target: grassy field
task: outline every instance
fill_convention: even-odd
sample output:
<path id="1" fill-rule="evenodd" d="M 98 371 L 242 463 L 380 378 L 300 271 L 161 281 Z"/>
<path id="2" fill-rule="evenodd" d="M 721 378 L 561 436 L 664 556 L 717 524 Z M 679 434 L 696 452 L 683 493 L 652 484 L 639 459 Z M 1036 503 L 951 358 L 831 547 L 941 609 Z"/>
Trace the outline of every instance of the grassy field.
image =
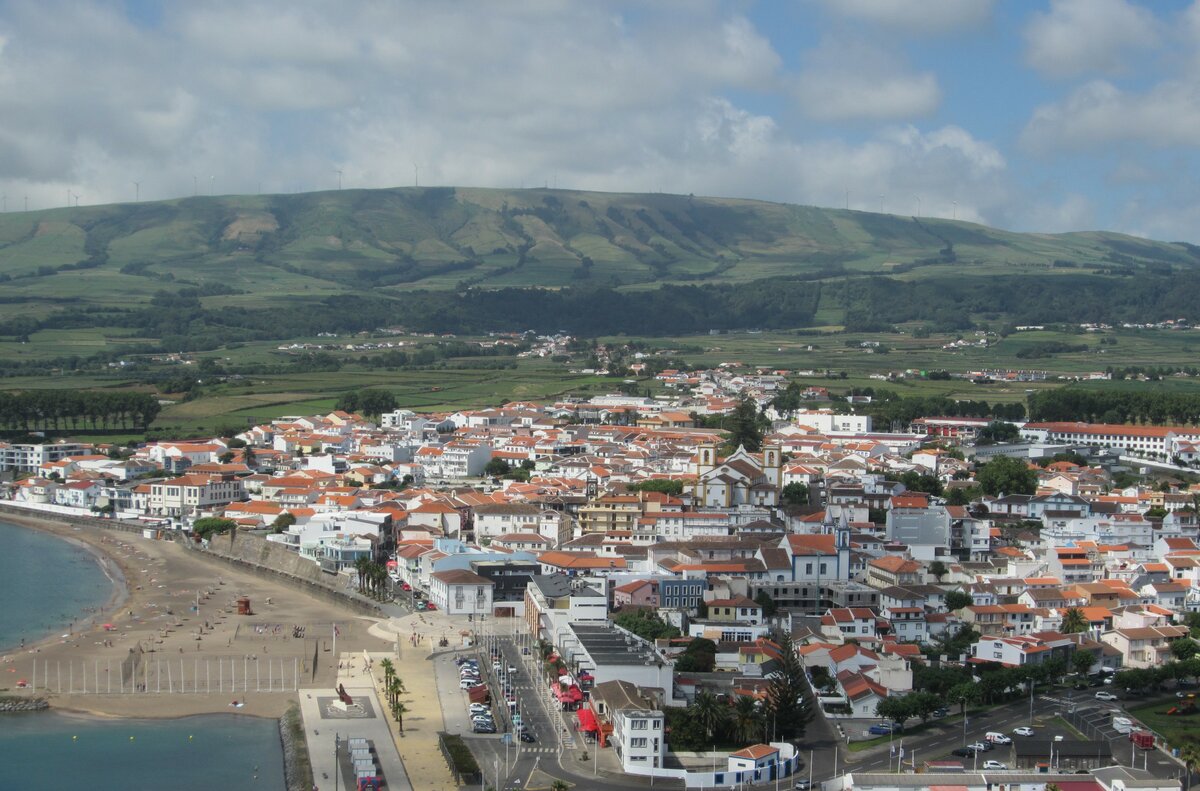
<path id="1" fill-rule="evenodd" d="M 1167 715 L 1166 711 L 1176 705 L 1176 701 L 1168 700 L 1157 703 L 1129 709 L 1129 714 L 1166 739 L 1172 747 L 1181 747 L 1184 743 L 1200 743 L 1200 711 L 1190 715 Z"/>
<path id="2" fill-rule="evenodd" d="M 904 397 L 938 396 L 994 402 L 1020 402 L 1039 389 L 1065 385 L 1064 378 L 1127 365 L 1193 366 L 1200 333 L 1168 331 L 1119 331 L 1090 335 L 1043 331 L 1016 334 L 983 348 L 944 348 L 957 339 L 953 334 L 916 338 L 909 332 L 880 334 L 769 332 L 646 338 L 608 337 L 598 341 L 616 347 L 634 340 L 645 344 L 647 352 L 703 368 L 729 363 L 813 374 L 798 377 L 802 383 L 828 387 L 835 393 L 854 387 L 886 388 Z M 355 365 L 336 372 L 255 374 L 204 387 L 202 398 L 166 405 L 154 427 L 167 432 L 203 434 L 219 427 L 260 422 L 287 415 L 329 411 L 344 391 L 374 386 L 392 391 L 400 406 L 426 412 L 493 406 L 516 400 L 548 401 L 570 394 L 584 396 L 618 391 L 621 379 L 570 374 L 583 364 L 581 356 L 566 364 L 539 358 L 518 360 L 514 369 L 481 367 L 494 362 L 478 358 L 446 360 L 425 369 L 365 369 Z M 148 342 L 119 327 L 101 331 L 65 330 L 35 332 L 28 343 L 0 343 L 0 359 L 36 361 L 58 356 L 133 347 Z M 105 373 L 0 378 L 0 389 L 127 388 L 154 391 L 153 386 L 116 367 Z M 226 366 L 287 366 L 297 355 L 279 350 L 280 341 L 262 341 L 189 356 L 196 360 L 211 358 Z M 929 380 L 919 372 L 944 369 L 957 374 L 986 369 L 1034 369 L 1048 372 L 1048 381 L 974 384 L 969 379 Z M 1200 393 L 1200 378 L 1169 377 L 1161 381 L 1082 381 L 1072 386 L 1103 389 L 1155 389 Z M 1089 349 L 1030 361 L 1015 356 L 1030 345 L 1051 342 L 1087 345 Z M 294 342 L 336 346 L 325 353 L 347 361 L 382 353 L 344 350 L 352 338 L 298 338 Z M 439 339 L 411 336 L 379 336 L 406 351 L 438 343 Z M 151 369 L 170 377 L 193 370 L 177 364 L 155 364 Z M 642 379 L 637 387 L 657 393 L 670 392 L 651 379 Z M 868 352 L 863 342 L 878 342 L 888 349 L 886 354 Z M 145 361 L 150 357 L 128 354 L 129 361 Z M 873 377 L 898 375 L 892 382 Z"/>

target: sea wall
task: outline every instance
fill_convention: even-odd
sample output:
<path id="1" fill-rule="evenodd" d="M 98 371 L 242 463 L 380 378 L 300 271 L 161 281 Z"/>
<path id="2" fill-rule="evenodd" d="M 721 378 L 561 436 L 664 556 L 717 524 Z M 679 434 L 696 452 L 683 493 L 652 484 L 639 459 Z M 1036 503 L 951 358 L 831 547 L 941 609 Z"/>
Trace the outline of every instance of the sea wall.
<path id="1" fill-rule="evenodd" d="M 310 759 L 303 729 L 303 722 L 298 705 L 293 704 L 279 721 L 280 735 L 283 748 L 286 786 L 289 791 L 309 791 L 315 787 Z"/>
<path id="2" fill-rule="evenodd" d="M 43 698 L 31 698 L 2 696 L 0 699 L 0 714 L 31 712 L 45 710 L 49 708 L 49 704 L 47 700 Z"/>
<path id="3" fill-rule="evenodd" d="M 114 531 L 142 535 L 148 525 L 134 522 L 80 515 L 67 512 L 67 509 L 53 510 L 47 507 L 22 507 L 9 502 L 0 502 L 0 517 L 9 518 L 15 520 L 19 519 L 56 522 L 84 527 L 96 527 Z M 174 531 L 167 530 L 162 532 L 165 538 L 176 538 L 179 534 Z"/>
<path id="4" fill-rule="evenodd" d="M 234 531 L 230 534 L 214 536 L 206 548 L 194 542 L 183 542 L 191 549 L 235 566 L 241 570 L 261 577 L 285 581 L 298 586 L 314 597 L 353 609 L 364 614 L 377 615 L 382 611 L 377 603 L 337 587 L 335 579 L 321 571 L 317 565 L 276 542 L 270 542 L 259 536 Z"/>

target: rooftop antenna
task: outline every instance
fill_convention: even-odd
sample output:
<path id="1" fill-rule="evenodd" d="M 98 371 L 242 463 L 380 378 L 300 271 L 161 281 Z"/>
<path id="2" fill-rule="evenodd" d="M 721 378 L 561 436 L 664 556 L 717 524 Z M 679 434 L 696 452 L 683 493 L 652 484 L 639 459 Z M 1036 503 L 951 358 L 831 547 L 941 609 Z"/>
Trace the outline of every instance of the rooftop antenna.
<path id="1" fill-rule="evenodd" d="M 140 181 L 134 181 L 132 182 L 135 187 L 135 202 L 140 202 Z"/>
<path id="2" fill-rule="evenodd" d="M 338 177 L 338 190 L 340 191 L 342 188 L 342 183 L 343 171 L 339 169 L 334 170 Z"/>

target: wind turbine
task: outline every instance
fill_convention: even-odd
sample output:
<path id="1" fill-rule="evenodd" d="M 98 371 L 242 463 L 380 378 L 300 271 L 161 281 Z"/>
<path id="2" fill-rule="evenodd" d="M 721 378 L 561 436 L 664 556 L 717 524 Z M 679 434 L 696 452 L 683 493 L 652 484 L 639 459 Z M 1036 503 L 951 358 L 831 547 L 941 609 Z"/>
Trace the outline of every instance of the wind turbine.
<path id="1" fill-rule="evenodd" d="M 339 169 L 334 170 L 338 177 L 338 190 L 340 191 L 342 188 L 342 183 L 343 171 Z"/>
<path id="2" fill-rule="evenodd" d="M 194 173 L 193 180 L 194 185 L 193 194 L 194 196 L 198 195 L 198 178 Z"/>
<path id="3" fill-rule="evenodd" d="M 919 195 L 914 193 L 914 198 L 916 199 L 917 207 L 917 217 L 920 218 L 921 214 L 921 200 Z"/>
<path id="4" fill-rule="evenodd" d="M 2 203 L 2 211 L 5 212 L 7 211 L 7 195 L 5 194 L 2 196 L 0 196 L 0 203 Z"/>
<path id="5" fill-rule="evenodd" d="M 214 195 L 214 189 L 215 175 L 210 175 L 210 196 Z"/>
<path id="6" fill-rule="evenodd" d="M 28 212 L 28 195 L 24 195 L 24 203 L 25 211 Z"/>
<path id="7" fill-rule="evenodd" d="M 413 164 L 414 174 L 414 186 L 419 188 L 419 168 L 418 164 L 414 160 Z"/>
<path id="8" fill-rule="evenodd" d="M 135 187 L 135 202 L 140 202 L 140 181 L 134 181 L 132 182 Z"/>

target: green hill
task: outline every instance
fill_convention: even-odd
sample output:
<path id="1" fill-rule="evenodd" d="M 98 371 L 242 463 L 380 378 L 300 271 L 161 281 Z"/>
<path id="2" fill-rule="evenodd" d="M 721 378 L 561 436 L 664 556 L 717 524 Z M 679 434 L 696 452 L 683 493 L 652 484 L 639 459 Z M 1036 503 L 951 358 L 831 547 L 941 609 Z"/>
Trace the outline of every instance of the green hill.
<path id="1" fill-rule="evenodd" d="M 685 330 L 723 322 L 700 314 L 734 312 L 728 319 L 770 325 L 772 314 L 797 325 L 871 316 L 887 322 L 932 318 L 917 311 L 892 311 L 896 300 L 934 300 L 944 315 L 949 292 L 957 295 L 960 326 L 984 315 L 1042 317 L 1058 308 L 1021 295 L 1080 292 L 1099 315 L 1115 283 L 1151 283 L 1196 274 L 1200 248 L 1106 233 L 1020 234 L 963 222 L 740 200 L 659 194 L 618 194 L 536 189 L 520 190 L 407 188 L 261 196 L 223 196 L 0 214 L 0 278 L 5 309 L 0 334 L 18 334 L 31 327 L 138 326 L 148 338 L 211 331 L 218 326 L 271 335 L 272 325 L 234 313 L 309 307 L 309 315 L 345 314 L 365 298 L 375 308 L 359 312 L 364 321 L 386 320 L 389 310 L 400 311 L 396 321 L 434 327 L 433 310 L 452 314 L 438 329 L 455 329 L 455 313 L 476 318 L 472 330 L 504 323 L 484 319 L 503 308 L 485 293 L 500 290 L 510 303 L 517 288 L 557 289 L 656 311 L 653 301 L 636 295 L 664 284 L 705 286 L 709 289 L 671 291 L 691 318 L 660 329 Z M 569 322 L 589 310 L 589 300 L 543 296 L 546 320 Z M 138 313 L 153 308 L 176 315 L 174 323 Z M 543 312 L 534 300 L 513 326 Z M 435 292 L 423 305 L 410 305 L 413 291 Z M 190 328 L 177 321 L 191 310 L 204 311 Z M 1122 316 L 1146 308 L 1139 295 Z M 1151 312 L 1174 311 L 1174 304 L 1156 304 Z"/>

